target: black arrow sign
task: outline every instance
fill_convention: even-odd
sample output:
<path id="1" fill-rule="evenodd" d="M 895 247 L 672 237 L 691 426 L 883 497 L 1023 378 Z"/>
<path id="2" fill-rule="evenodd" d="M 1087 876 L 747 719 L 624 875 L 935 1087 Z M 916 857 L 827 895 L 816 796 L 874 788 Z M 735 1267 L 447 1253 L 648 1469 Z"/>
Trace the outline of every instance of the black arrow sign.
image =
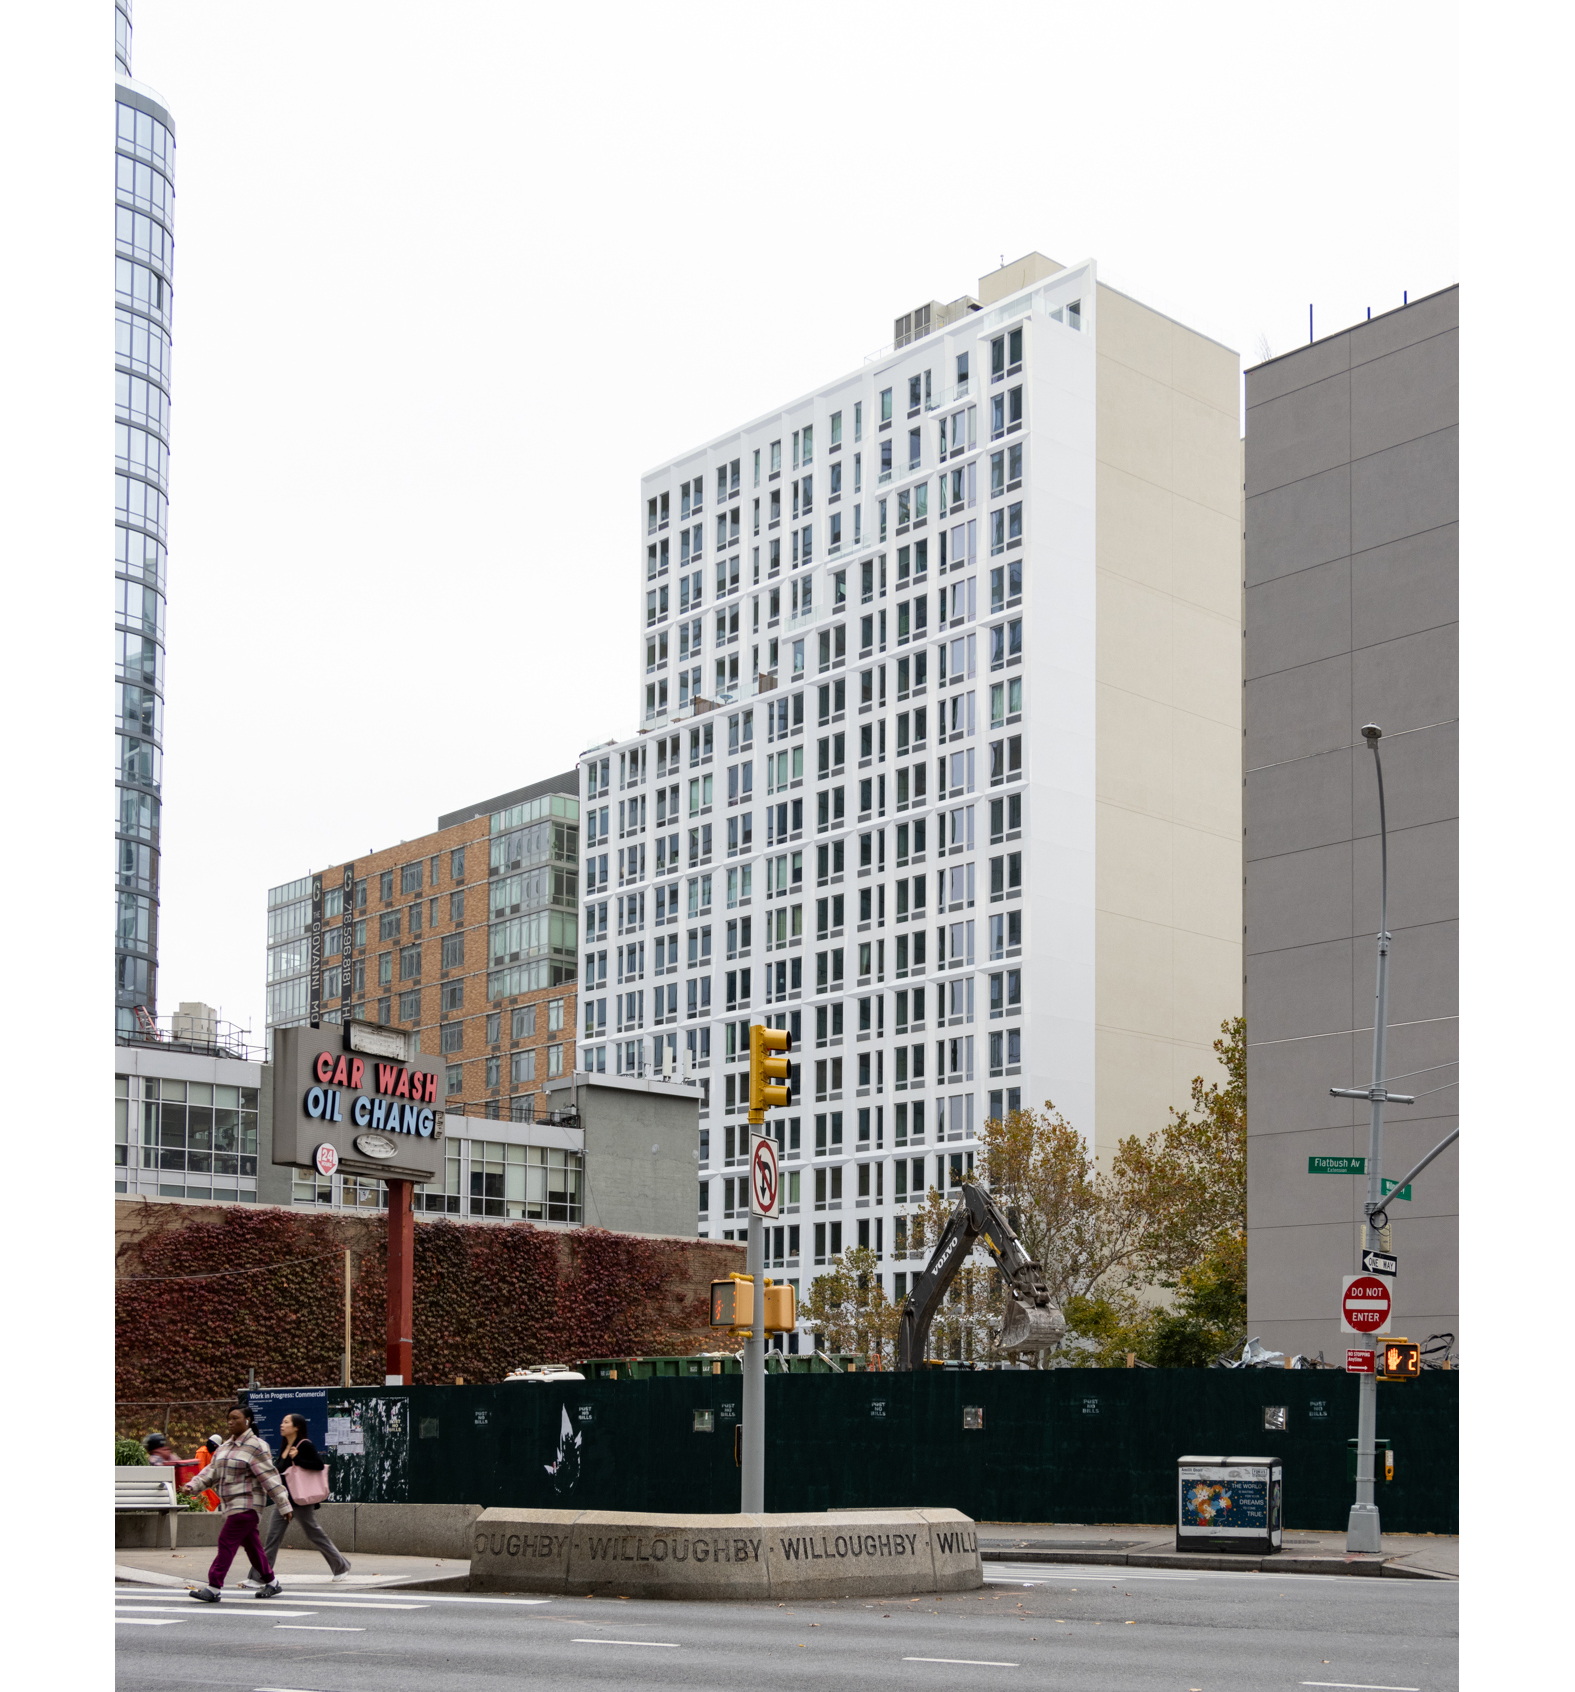
<path id="1" fill-rule="evenodd" d="M 1365 1271 L 1392 1278 L 1397 1275 L 1398 1261 L 1397 1256 L 1373 1250 L 1364 1250 L 1362 1254 L 1362 1266 Z"/>

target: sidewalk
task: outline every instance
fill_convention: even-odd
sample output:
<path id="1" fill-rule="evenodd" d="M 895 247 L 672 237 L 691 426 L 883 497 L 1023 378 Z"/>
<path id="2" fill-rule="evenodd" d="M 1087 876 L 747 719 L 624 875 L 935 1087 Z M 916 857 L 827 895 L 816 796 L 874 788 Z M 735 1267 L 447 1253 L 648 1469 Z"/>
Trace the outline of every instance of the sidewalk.
<path id="1" fill-rule="evenodd" d="M 1347 1555 L 1342 1534 L 1287 1530 L 1282 1551 L 1267 1557 L 1221 1553 L 1176 1553 L 1174 1529 L 1165 1524 L 981 1523 L 976 1524 L 984 1562 L 1043 1563 L 1249 1570 L 1430 1579 L 1459 1579 L 1459 1539 L 1447 1536 L 1384 1534 L 1380 1556 Z M 195 1547 L 181 1551 L 119 1549 L 115 1555 L 116 1581 L 185 1587 L 204 1584 L 213 1548 Z M 470 1568 L 465 1560 L 362 1554 L 352 1556 L 352 1573 L 342 1587 L 373 1589 L 422 1582 L 464 1580 Z M 327 1588 L 331 1582 L 324 1560 L 313 1548 L 285 1549 L 278 1554 L 277 1576 L 286 1587 Z M 228 1586 L 235 1589 L 246 1572 L 244 1555 L 232 1564 Z"/>
<path id="2" fill-rule="evenodd" d="M 119 1549 L 115 1552 L 115 1580 L 139 1584 L 193 1586 L 205 1584 L 214 1549 L 200 1546 L 178 1551 Z M 340 1587 L 370 1589 L 399 1585 L 410 1582 L 468 1576 L 469 1561 L 398 1555 L 351 1554 L 352 1572 Z M 328 1588 L 332 1581 L 325 1561 L 315 1549 L 282 1549 L 276 1560 L 276 1575 L 286 1587 Z M 244 1552 L 232 1563 L 225 1590 L 236 1589 L 248 1570 Z"/>
<path id="3" fill-rule="evenodd" d="M 1282 1551 L 1265 1557 L 1212 1552 L 1176 1552 L 1174 1528 L 1167 1524 L 981 1523 L 977 1523 L 981 1555 L 986 1562 L 1029 1562 L 1275 1571 L 1429 1579 L 1459 1579 L 1459 1538 L 1451 1536 L 1383 1534 L 1379 1555 L 1347 1554 L 1344 1533 L 1285 1530 Z"/>

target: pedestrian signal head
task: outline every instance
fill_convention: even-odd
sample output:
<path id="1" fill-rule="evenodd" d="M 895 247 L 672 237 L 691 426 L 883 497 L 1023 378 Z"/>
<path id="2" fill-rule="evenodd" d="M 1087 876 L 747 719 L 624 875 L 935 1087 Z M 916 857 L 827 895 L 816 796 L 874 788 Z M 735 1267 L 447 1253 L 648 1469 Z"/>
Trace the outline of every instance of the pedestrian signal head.
<path id="1" fill-rule="evenodd" d="M 786 1029 L 777 1029 L 755 1024 L 750 1026 L 750 1099 L 752 1108 L 759 1110 L 786 1107 L 791 1104 L 791 1093 L 787 1083 L 791 1066 L 787 1053 L 791 1051 L 792 1037 Z"/>
<path id="2" fill-rule="evenodd" d="M 1413 1380 L 1420 1377 L 1420 1344 L 1405 1339 L 1383 1340 L 1379 1359 L 1378 1376 L 1386 1380 Z"/>

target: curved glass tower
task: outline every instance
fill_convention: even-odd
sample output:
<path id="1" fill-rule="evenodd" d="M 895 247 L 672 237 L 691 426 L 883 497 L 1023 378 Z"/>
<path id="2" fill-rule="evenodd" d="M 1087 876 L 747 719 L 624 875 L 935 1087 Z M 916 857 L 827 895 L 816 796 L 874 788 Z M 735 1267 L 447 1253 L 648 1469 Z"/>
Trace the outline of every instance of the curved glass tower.
<path id="1" fill-rule="evenodd" d="M 131 0 L 116 0 L 116 661 L 117 665 L 116 1032 L 135 1033 L 156 1015 L 157 948 L 165 646 L 166 529 L 169 441 L 175 131 L 173 119 L 158 94 L 130 76 Z"/>

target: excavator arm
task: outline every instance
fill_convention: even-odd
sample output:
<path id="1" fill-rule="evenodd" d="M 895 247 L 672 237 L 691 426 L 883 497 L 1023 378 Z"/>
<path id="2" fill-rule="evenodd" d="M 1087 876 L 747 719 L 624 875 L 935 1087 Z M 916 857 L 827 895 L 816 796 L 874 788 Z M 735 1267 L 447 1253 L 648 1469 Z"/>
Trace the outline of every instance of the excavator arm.
<path id="1" fill-rule="evenodd" d="M 1001 1350 L 1049 1350 L 1058 1344 L 1065 1331 L 1064 1319 L 1045 1286 L 1039 1264 L 1032 1261 L 1008 1221 L 982 1186 L 965 1182 L 958 1204 L 902 1309 L 899 1328 L 897 1369 L 910 1371 L 923 1363 L 932 1322 L 951 1284 L 976 1243 L 982 1240 L 1003 1276 L 1008 1302 L 997 1346 Z"/>

